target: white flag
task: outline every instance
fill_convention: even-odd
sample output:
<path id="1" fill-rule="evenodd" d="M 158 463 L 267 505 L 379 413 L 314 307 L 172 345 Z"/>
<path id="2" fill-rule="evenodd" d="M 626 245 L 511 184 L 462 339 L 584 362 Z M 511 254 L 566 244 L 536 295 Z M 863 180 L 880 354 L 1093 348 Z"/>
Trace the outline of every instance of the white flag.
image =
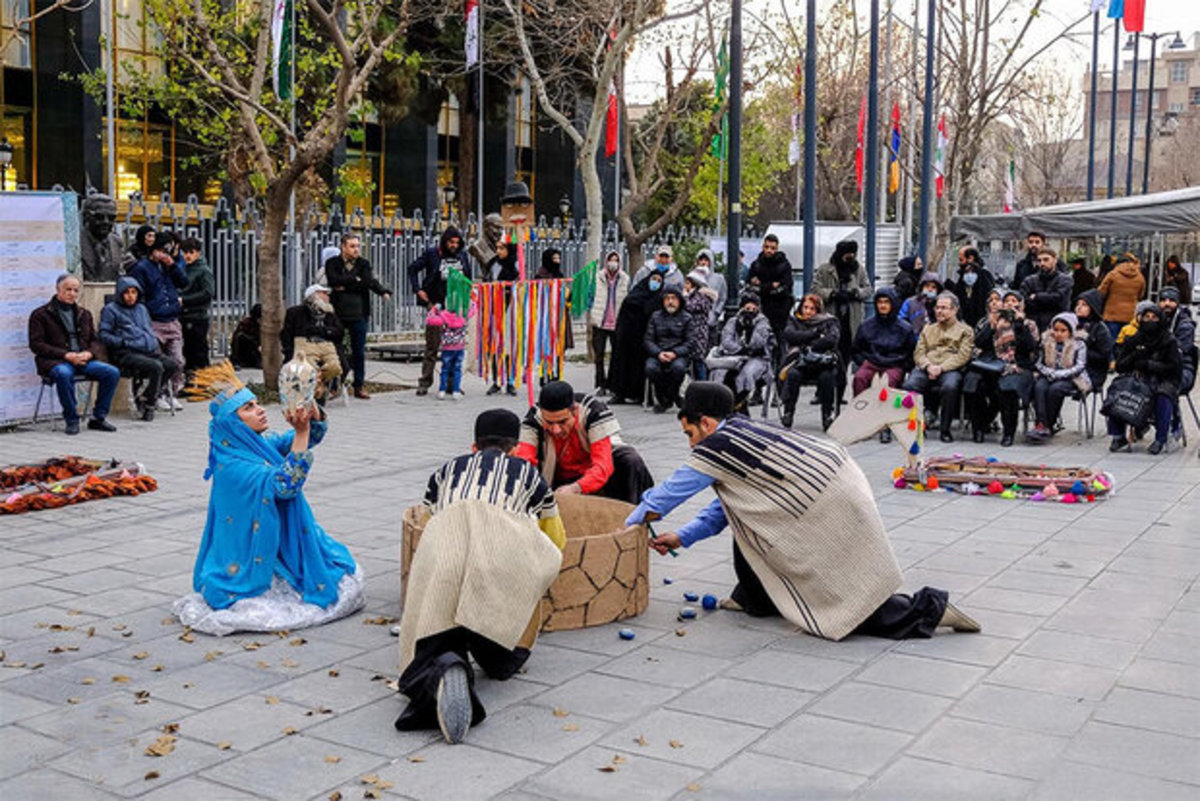
<path id="1" fill-rule="evenodd" d="M 466 0 L 465 13 L 465 43 L 466 66 L 469 70 L 479 62 L 479 17 L 478 0 Z"/>
<path id="2" fill-rule="evenodd" d="M 281 100 L 292 99 L 292 63 L 293 57 L 292 48 L 293 0 L 275 0 L 272 22 L 272 75 L 275 94 Z"/>

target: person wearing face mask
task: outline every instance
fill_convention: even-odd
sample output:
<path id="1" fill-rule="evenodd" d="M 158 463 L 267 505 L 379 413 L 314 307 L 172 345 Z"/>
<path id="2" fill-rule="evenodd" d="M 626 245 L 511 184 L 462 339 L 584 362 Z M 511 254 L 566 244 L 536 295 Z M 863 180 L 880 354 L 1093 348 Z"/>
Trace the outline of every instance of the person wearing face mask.
<path id="1" fill-rule="evenodd" d="M 318 403 L 324 403 L 325 389 L 328 384 L 344 375 L 342 345 L 345 329 L 335 312 L 331 302 L 329 288 L 319 284 L 314 284 L 305 289 L 303 303 L 286 310 L 280 337 L 284 360 L 289 362 L 297 352 L 303 353 L 310 362 L 319 369 L 321 382 L 317 388 Z"/>
<path id="2" fill-rule="evenodd" d="M 672 287 L 682 292 L 684 280 L 684 276 L 674 261 L 672 248 L 667 245 L 661 245 L 656 249 L 654 260 L 647 263 L 640 268 L 632 280 L 632 284 L 636 285 L 655 274 L 659 277 L 658 284 L 660 289 L 664 287 Z"/>
<path id="3" fill-rule="evenodd" d="M 904 301 L 899 310 L 899 318 L 908 324 L 918 336 L 928 322 L 934 321 L 934 308 L 937 297 L 943 290 L 943 285 L 939 275 L 935 272 L 927 271 L 922 276 L 918 292 Z"/>
<path id="4" fill-rule="evenodd" d="M 707 273 L 699 269 L 694 269 L 686 276 L 684 293 L 685 301 L 685 309 L 691 317 L 691 327 L 689 333 L 689 338 L 692 375 L 699 380 L 707 380 L 707 367 L 704 361 L 709 349 L 709 331 L 708 320 L 718 297 L 717 292 L 707 285 Z"/>
<path id="5" fill-rule="evenodd" d="M 645 371 L 655 390 L 654 412 L 663 413 L 676 402 L 681 384 L 689 369 L 692 352 L 689 336 L 693 329 L 691 316 L 684 308 L 684 299 L 682 293 L 670 287 L 663 289 L 661 299 L 662 307 L 651 315 L 643 341 L 643 345 L 646 356 Z"/>
<path id="6" fill-rule="evenodd" d="M 605 367 L 606 350 L 611 343 L 615 350 L 615 336 L 620 309 L 629 291 L 629 276 L 621 267 L 620 253 L 614 250 L 605 254 L 604 269 L 596 271 L 595 289 L 589 315 L 591 340 L 595 363 L 594 385 L 597 396 L 603 397 L 611 394 L 607 382 Z"/>
<path id="7" fill-rule="evenodd" d="M 770 357 L 773 335 L 769 320 L 761 313 L 758 294 L 747 290 L 741 297 L 738 313 L 726 321 L 722 335 L 721 344 L 708 359 L 711 381 L 726 384 L 730 373 L 734 374 L 733 379 L 737 405 L 743 412 L 751 395 L 758 383 L 770 370 Z"/>
<path id="8" fill-rule="evenodd" d="M 892 285 L 896 291 L 896 295 L 902 300 L 912 296 L 918 291 L 920 282 L 923 272 L 923 263 L 920 256 L 906 256 L 899 260 L 897 273 Z"/>
<path id="9" fill-rule="evenodd" d="M 982 381 L 971 408 L 974 442 L 981 443 L 997 413 L 1000 417 L 1002 433 L 1001 446 L 1010 447 L 1013 443 L 1020 411 L 1028 402 L 1033 390 L 1039 340 L 1036 325 L 1024 315 L 1023 300 L 1018 290 L 1009 289 L 1003 293 L 1000 307 L 982 320 L 975 330 L 975 344 L 980 354 L 972 364 L 992 363 L 993 369 L 982 375 Z"/>
<path id="10" fill-rule="evenodd" d="M 851 346 L 854 337 L 863 320 L 864 314 L 863 301 L 871 296 L 872 288 L 865 268 L 857 260 L 858 242 L 851 240 L 845 240 L 837 244 L 828 264 L 820 265 L 813 276 L 813 291 L 821 300 L 825 309 L 837 319 L 840 326 L 839 351 L 844 363 L 849 363 Z"/>
<path id="11" fill-rule="evenodd" d="M 643 340 L 650 317 L 661 305 L 660 297 L 664 289 L 664 273 L 657 270 L 640 270 L 638 274 L 643 277 L 631 282 L 631 286 L 617 313 L 616 324 L 612 338 L 612 357 L 605 383 L 610 393 L 609 404 L 617 405 L 629 402 L 639 402 L 644 392 L 645 374 L 645 354 L 643 348 Z"/>
<path id="12" fill-rule="evenodd" d="M 1163 312 L 1159 306 L 1150 302 L 1142 302 L 1137 307 L 1137 331 L 1124 341 L 1117 350 L 1116 369 L 1119 377 L 1113 381 L 1109 391 L 1132 387 L 1134 382 L 1122 381 L 1130 376 L 1140 379 L 1140 386 L 1148 392 L 1152 403 L 1155 438 L 1148 449 L 1149 454 L 1157 455 L 1165 449 L 1182 375 L 1182 361 L 1177 341 L 1163 322 Z M 1109 416 L 1107 426 L 1112 442 L 1109 450 L 1113 452 L 1131 449 L 1126 435 L 1127 424 L 1114 416 Z"/>
<path id="13" fill-rule="evenodd" d="M 970 247 L 964 247 L 958 252 L 959 267 L 957 280 L 950 283 L 947 288 L 959 298 L 962 321 L 972 328 L 987 314 L 987 300 L 995 284 L 995 279 L 983 264 L 982 259 L 977 249 Z"/>
<path id="14" fill-rule="evenodd" d="M 716 299 L 708 314 L 709 341 L 711 345 L 719 344 L 719 326 L 721 316 L 724 312 L 728 299 L 728 284 L 724 275 L 714 269 L 714 258 L 711 250 L 703 249 L 698 252 L 692 271 L 702 273 L 705 278 L 708 287 L 716 293 Z"/>

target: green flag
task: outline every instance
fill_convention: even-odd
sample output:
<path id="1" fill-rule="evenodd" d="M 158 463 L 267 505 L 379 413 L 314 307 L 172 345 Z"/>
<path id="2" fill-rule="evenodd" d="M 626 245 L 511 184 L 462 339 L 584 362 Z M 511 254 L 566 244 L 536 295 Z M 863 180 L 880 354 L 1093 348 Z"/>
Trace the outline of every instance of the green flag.
<path id="1" fill-rule="evenodd" d="M 275 94 L 280 100 L 288 100 L 292 98 L 292 65 L 293 57 L 292 46 L 294 17 L 293 0 L 275 0 L 272 22 L 272 75 Z"/>
<path id="2" fill-rule="evenodd" d="M 714 91 L 713 114 L 719 112 L 725 101 L 729 72 L 729 64 L 726 41 L 722 41 L 717 60 L 717 66 L 714 78 Z M 715 158 L 723 159 L 725 150 L 725 135 L 727 124 L 727 114 L 722 121 L 721 130 L 713 136 L 710 151 Z"/>

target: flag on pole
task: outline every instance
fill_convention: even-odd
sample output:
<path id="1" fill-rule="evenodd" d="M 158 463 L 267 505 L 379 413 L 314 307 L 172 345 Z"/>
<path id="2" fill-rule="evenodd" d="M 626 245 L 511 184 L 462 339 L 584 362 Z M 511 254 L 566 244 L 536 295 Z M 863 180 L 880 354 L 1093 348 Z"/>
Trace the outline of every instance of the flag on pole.
<path id="1" fill-rule="evenodd" d="M 619 103 L 615 82 L 610 83 L 607 105 L 605 141 L 605 158 L 613 158 L 618 150 L 619 127 Z"/>
<path id="2" fill-rule="evenodd" d="M 1126 31 L 1131 33 L 1144 31 L 1144 20 L 1146 0 L 1124 0 L 1124 9 L 1123 26 Z"/>
<path id="3" fill-rule="evenodd" d="M 1015 160 L 1010 159 L 1005 175 L 1005 195 L 1003 209 L 1004 213 L 1012 213 L 1015 209 Z"/>
<path id="4" fill-rule="evenodd" d="M 864 94 L 861 100 L 857 124 L 857 133 L 855 159 L 856 186 L 860 196 L 863 192 L 864 178 L 864 134 L 867 110 L 867 98 Z"/>
<path id="5" fill-rule="evenodd" d="M 791 118 L 791 130 L 792 136 L 789 143 L 788 156 L 788 166 L 794 166 L 798 164 L 800 159 L 800 122 L 802 87 L 802 71 L 801 66 L 798 62 L 795 72 L 796 79 L 793 102 L 793 112 Z"/>
<path id="6" fill-rule="evenodd" d="M 292 63 L 293 57 L 292 48 L 293 0 L 275 0 L 272 22 L 272 75 L 275 94 L 281 100 L 292 100 Z"/>
<path id="7" fill-rule="evenodd" d="M 714 93 L 713 112 L 717 113 L 724 105 L 730 68 L 726 42 L 723 40 L 718 54 L 716 70 L 714 76 Z M 723 160 L 725 149 L 724 133 L 726 129 L 727 112 L 719 132 L 713 136 L 710 149 L 711 156 Z"/>
<path id="8" fill-rule="evenodd" d="M 479 61 L 479 17 L 478 0 L 466 0 L 465 7 L 465 35 L 464 44 L 467 70 L 473 68 Z"/>
<path id="9" fill-rule="evenodd" d="M 1124 15 L 1125 0 L 1110 0 L 1107 16 L 1111 19 L 1121 19 Z"/>
<path id="10" fill-rule="evenodd" d="M 948 144 L 947 130 L 945 118 L 943 114 L 939 120 L 937 131 L 937 143 L 934 162 L 936 189 L 936 195 L 939 199 L 944 195 L 945 187 L 946 151 Z"/>
<path id="11" fill-rule="evenodd" d="M 900 109 L 898 101 L 893 104 L 891 143 L 889 161 L 889 175 L 888 192 L 893 195 L 898 191 L 900 184 L 900 169 L 898 157 L 901 145 L 901 122 Z"/>

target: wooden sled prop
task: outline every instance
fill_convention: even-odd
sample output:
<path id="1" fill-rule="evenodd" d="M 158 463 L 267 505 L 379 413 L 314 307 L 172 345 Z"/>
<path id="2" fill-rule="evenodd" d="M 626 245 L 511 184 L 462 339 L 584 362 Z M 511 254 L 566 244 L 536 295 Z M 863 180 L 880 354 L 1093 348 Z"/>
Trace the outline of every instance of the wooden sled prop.
<path id="1" fill-rule="evenodd" d="M 14 514 L 64 506 L 102 498 L 124 495 L 136 495 L 157 490 L 157 481 L 147 474 L 140 463 L 92 460 L 76 456 L 63 456 L 36 464 L 8 466 L 0 469 L 0 514 Z"/>
<path id="2" fill-rule="evenodd" d="M 1059 467 L 1002 462 L 993 457 L 964 457 L 957 455 L 950 457 L 934 457 L 916 466 L 898 467 L 893 472 L 894 486 L 898 489 L 912 489 L 918 491 L 933 491 L 939 489 L 971 495 L 995 495 L 1005 499 L 1023 499 L 1037 502 L 1088 503 L 1105 498 L 1114 491 L 1115 484 L 1111 474 L 1080 467 Z"/>

